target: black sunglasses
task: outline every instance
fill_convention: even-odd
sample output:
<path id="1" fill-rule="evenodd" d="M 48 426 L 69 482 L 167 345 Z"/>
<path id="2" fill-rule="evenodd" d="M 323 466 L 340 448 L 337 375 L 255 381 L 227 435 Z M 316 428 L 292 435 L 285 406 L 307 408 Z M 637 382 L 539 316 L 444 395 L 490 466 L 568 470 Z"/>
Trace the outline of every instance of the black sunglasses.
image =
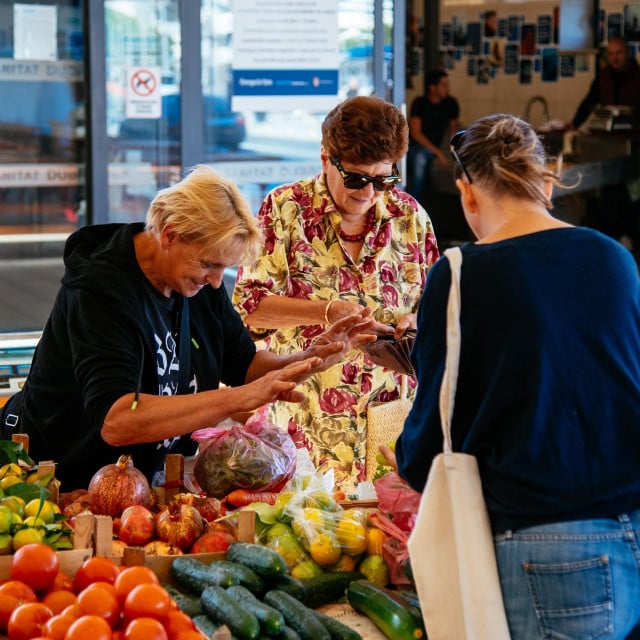
<path id="1" fill-rule="evenodd" d="M 395 162 L 392 166 L 393 174 L 388 176 L 370 176 L 354 172 L 346 171 L 341 165 L 337 159 L 332 158 L 331 163 L 335 166 L 343 180 L 345 188 L 355 190 L 363 189 L 368 183 L 372 183 L 374 190 L 379 191 L 386 191 L 391 189 L 402 180 Z"/>
<path id="2" fill-rule="evenodd" d="M 466 132 L 466 130 L 460 130 L 453 135 L 450 140 L 450 150 L 452 155 L 454 159 L 461 169 L 466 177 L 469 184 L 472 184 L 472 179 L 464 164 L 460 158 L 457 152 L 457 148 L 460 144 L 462 138 Z"/>

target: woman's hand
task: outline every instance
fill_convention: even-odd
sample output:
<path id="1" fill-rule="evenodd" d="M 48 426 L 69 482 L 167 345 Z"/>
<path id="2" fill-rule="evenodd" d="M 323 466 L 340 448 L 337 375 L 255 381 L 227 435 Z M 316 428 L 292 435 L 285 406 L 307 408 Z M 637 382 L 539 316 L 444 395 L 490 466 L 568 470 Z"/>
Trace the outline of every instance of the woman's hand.
<path id="1" fill-rule="evenodd" d="M 379 451 L 385 459 L 388 466 L 392 467 L 393 470 L 397 472 L 397 462 L 395 454 L 393 450 L 387 445 L 379 445 Z"/>
<path id="2" fill-rule="evenodd" d="M 335 322 L 322 334 L 316 338 L 313 342 L 304 352 L 304 357 L 317 356 L 322 359 L 322 363 L 314 372 L 324 371 L 340 361 L 349 350 L 362 344 L 376 340 L 376 334 L 373 328 L 375 324 L 369 308 L 361 308 L 361 310 L 341 318 Z"/>
<path id="3" fill-rule="evenodd" d="M 413 314 L 408 314 L 400 318 L 396 324 L 393 336 L 396 340 L 400 339 L 408 330 L 416 331 L 417 327 L 417 317 L 415 313 L 411 313 Z"/>

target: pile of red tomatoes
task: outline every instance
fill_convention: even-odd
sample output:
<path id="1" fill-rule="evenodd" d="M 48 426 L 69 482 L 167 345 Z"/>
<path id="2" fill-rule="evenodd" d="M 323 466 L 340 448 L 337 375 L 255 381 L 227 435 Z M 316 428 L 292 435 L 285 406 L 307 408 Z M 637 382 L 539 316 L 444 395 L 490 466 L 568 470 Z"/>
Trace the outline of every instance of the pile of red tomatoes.
<path id="1" fill-rule="evenodd" d="M 73 578 L 60 571 L 58 557 L 52 548 L 44 544 L 27 544 L 13 554 L 9 579 L 0 584 L 0 634 L 5 632 L 10 640 L 203 640 L 203 636 L 195 627 L 190 617 L 179 610 L 175 602 L 161 585 L 155 573 L 145 566 L 121 567 L 107 557 L 90 557 L 81 566 Z"/>

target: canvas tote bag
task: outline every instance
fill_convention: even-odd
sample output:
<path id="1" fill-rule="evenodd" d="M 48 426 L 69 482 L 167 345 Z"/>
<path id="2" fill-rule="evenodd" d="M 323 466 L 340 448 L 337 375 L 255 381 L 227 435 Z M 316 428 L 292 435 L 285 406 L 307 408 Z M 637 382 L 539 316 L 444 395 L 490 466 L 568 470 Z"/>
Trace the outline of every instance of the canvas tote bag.
<path id="1" fill-rule="evenodd" d="M 452 451 L 450 430 L 457 382 L 460 347 L 460 276 L 462 255 L 458 247 L 445 251 L 451 266 L 451 283 L 447 312 L 447 354 L 439 401 L 444 442 L 443 451 L 433 461 L 421 499 L 416 522 L 408 541 L 411 565 L 429 640 L 506 640 L 510 638 L 498 574 L 492 533 L 483 495 L 477 462 L 474 456 Z"/>

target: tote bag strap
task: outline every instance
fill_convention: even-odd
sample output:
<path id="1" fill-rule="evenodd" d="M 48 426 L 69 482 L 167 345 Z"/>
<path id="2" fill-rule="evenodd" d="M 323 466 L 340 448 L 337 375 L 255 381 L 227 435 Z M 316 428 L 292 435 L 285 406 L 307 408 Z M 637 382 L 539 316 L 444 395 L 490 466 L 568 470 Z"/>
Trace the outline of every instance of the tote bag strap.
<path id="1" fill-rule="evenodd" d="M 461 338 L 460 321 L 461 302 L 460 293 L 460 281 L 461 275 L 462 253 L 459 247 L 454 247 L 446 250 L 444 254 L 449 261 L 451 273 L 451 281 L 447 307 L 446 348 L 446 357 L 444 373 L 440 389 L 439 405 L 443 435 L 443 452 L 448 453 L 452 452 L 451 435 L 451 426 L 458 376 Z"/>

